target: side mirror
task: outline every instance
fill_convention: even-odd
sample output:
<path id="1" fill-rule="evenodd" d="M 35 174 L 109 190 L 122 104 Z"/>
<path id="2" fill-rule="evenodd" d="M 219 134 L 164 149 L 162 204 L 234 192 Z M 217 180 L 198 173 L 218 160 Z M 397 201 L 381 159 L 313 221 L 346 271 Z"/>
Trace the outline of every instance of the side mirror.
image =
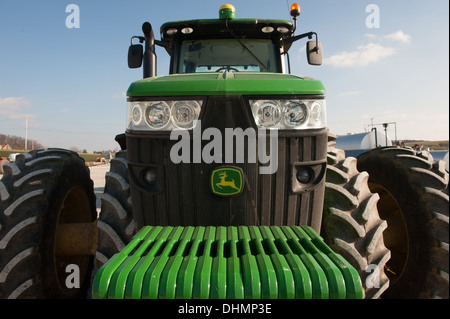
<path id="1" fill-rule="evenodd" d="M 322 63 L 322 46 L 320 42 L 316 41 L 308 41 L 306 45 L 307 60 L 310 65 L 321 65 Z"/>
<path id="2" fill-rule="evenodd" d="M 129 46 L 128 55 L 128 64 L 129 68 L 137 68 L 141 67 L 142 63 L 143 55 L 143 46 L 140 44 L 133 44 Z"/>

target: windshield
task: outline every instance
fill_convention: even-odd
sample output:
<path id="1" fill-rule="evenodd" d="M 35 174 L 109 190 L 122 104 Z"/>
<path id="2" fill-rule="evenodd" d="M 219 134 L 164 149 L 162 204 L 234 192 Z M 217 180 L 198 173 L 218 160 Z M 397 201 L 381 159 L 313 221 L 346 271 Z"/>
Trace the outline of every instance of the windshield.
<path id="1" fill-rule="evenodd" d="M 177 70 L 177 73 L 223 72 L 225 70 L 236 72 L 278 72 L 278 64 L 276 60 L 275 48 L 274 44 L 271 40 L 263 39 L 242 39 L 238 41 L 235 39 L 211 39 L 207 40 L 186 40 L 182 42 Z"/>

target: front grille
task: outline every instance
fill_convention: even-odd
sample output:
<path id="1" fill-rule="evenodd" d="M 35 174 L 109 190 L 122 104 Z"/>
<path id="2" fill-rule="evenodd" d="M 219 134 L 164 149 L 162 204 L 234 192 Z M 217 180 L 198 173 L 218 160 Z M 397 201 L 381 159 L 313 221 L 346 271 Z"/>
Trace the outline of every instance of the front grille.
<path id="1" fill-rule="evenodd" d="M 212 193 L 210 183 L 210 175 L 213 169 L 225 164 L 221 163 L 193 163 L 193 155 L 191 151 L 191 163 L 173 164 L 170 158 L 170 150 L 178 141 L 170 140 L 170 133 L 134 132 L 127 132 L 127 144 L 133 206 L 133 210 L 138 229 L 145 225 L 176 226 L 224 226 L 247 225 L 306 225 L 311 226 L 318 231 L 320 227 L 324 192 L 324 179 L 318 180 L 313 189 L 300 192 L 292 192 L 293 165 L 297 163 L 326 162 L 327 129 L 310 131 L 278 131 L 278 168 L 275 174 L 260 174 L 260 163 L 248 162 L 247 154 L 244 155 L 245 162 L 232 164 L 242 169 L 245 179 L 243 193 L 225 198 Z M 220 130 L 223 137 L 225 129 L 239 127 L 244 130 L 255 125 L 246 100 L 241 97 L 222 97 L 208 97 L 200 115 L 202 131 L 209 127 L 214 127 Z M 159 174 L 157 187 L 149 188 L 142 179 L 143 171 L 149 167 L 154 167 Z M 202 148 L 211 141 L 202 141 Z M 226 157 L 222 151 L 222 162 Z M 222 141 L 223 149 L 226 141 Z M 244 152 L 248 152 L 247 145 Z"/>

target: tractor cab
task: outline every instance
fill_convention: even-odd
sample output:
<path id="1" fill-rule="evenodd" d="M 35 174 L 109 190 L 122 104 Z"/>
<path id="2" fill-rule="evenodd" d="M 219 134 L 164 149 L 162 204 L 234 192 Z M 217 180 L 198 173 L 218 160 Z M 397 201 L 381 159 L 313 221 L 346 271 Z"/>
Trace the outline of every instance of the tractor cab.
<path id="1" fill-rule="evenodd" d="M 155 40 L 151 26 L 147 21 L 143 26 L 144 37 L 132 37 L 146 43 L 145 54 L 141 44 L 131 45 L 129 53 L 129 66 L 133 68 L 142 66 L 140 61 L 144 60 L 144 77 L 156 75 L 153 46 L 158 45 L 164 47 L 171 57 L 170 74 L 220 72 L 224 71 L 237 72 L 258 72 L 289 73 L 288 52 L 293 42 L 305 37 L 311 38 L 314 34 L 316 39 L 307 43 L 308 48 L 307 55 L 310 64 L 321 65 L 322 50 L 316 33 L 312 32 L 294 36 L 297 16 L 301 13 L 299 7 L 292 5 L 291 14 L 294 19 L 294 23 L 286 20 L 264 19 L 235 19 L 235 8 L 231 5 L 223 5 L 219 11 L 219 19 L 188 20 L 164 23 L 160 28 L 161 40 Z"/>

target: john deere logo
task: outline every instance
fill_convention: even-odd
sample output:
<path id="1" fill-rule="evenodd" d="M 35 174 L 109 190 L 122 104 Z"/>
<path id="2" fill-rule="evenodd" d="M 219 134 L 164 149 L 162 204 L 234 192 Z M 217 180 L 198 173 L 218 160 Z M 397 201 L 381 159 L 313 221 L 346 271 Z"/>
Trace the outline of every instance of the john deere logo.
<path id="1" fill-rule="evenodd" d="M 224 196 L 230 196 L 242 193 L 243 185 L 243 174 L 241 168 L 227 167 L 221 167 L 213 170 L 211 176 L 211 184 L 212 192 L 217 195 Z"/>

